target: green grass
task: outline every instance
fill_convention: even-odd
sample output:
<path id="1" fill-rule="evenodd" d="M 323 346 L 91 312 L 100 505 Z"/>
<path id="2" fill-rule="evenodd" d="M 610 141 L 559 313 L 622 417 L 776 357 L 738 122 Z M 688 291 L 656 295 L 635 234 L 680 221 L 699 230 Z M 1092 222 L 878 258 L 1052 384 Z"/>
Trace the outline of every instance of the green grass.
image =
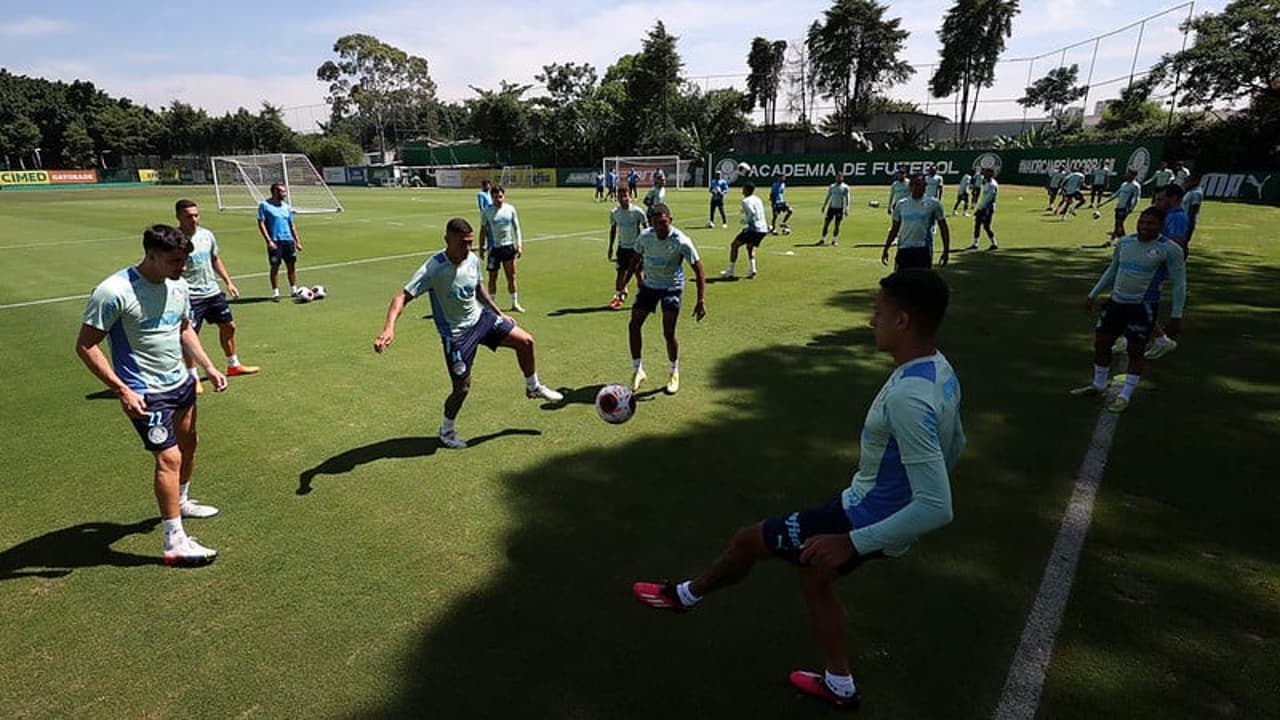
<path id="1" fill-rule="evenodd" d="M 536 336 L 541 376 L 570 399 L 558 409 L 525 400 L 512 353 L 482 353 L 458 430 L 475 445 L 462 453 L 436 449 L 433 439 L 448 383 L 427 303 L 411 304 L 388 355 L 371 353 L 388 301 L 440 239 L 450 215 L 475 216 L 473 191 L 339 190 L 347 213 L 301 217 L 303 282 L 329 286 L 330 299 L 304 306 L 268 303 L 263 248 L 250 214 L 219 214 L 207 188 L 0 193 L 0 306 L 86 293 L 99 279 L 139 259 L 141 227 L 168 219 L 180 194 L 200 201 L 233 274 L 248 299 L 235 306 L 243 359 L 265 370 L 200 401 L 201 444 L 195 495 L 224 509 L 217 519 L 187 522 L 190 531 L 223 553 L 213 567 L 183 572 L 161 567 L 149 459 L 118 408 L 71 352 L 84 300 L 0 309 L 0 423 L 0 705 L 10 717 L 446 717 L 624 718 L 672 710 L 693 717 L 797 717 L 823 712 L 785 689 L 786 671 L 820 662 L 792 569 L 773 563 L 685 618 L 647 612 L 630 598 L 630 581 L 696 573 L 740 524 L 824 499 L 844 487 L 857 461 L 860 421 L 892 364 L 874 350 L 867 325 L 886 226 L 884 210 L 866 208 L 863 188 L 839 248 L 816 248 L 819 190 L 792 189 L 796 234 L 765 240 L 759 279 L 709 286 L 707 320 L 681 319 L 682 392 L 645 395 L 632 422 L 610 427 L 590 407 L 595 388 L 629 377 L 625 313 L 598 311 L 611 295 L 606 206 L 590 202 L 591 190 L 510 191 L 530 240 L 521 267 L 523 325 Z M 1280 416 L 1280 318 L 1273 306 L 1280 275 L 1276 208 L 1208 203 L 1194 243 L 1184 347 L 1152 366 L 1118 430 L 1043 698 L 1040 718 L 1280 716 L 1280 542 L 1272 518 L 1279 499 L 1271 450 Z M 1106 252 L 1078 248 L 1102 239 L 1102 222 L 1043 219 L 1040 190 L 1004 187 L 996 221 L 1000 252 L 959 253 L 946 273 L 954 292 L 942 345 L 962 379 L 968 447 L 954 478 L 955 523 L 921 540 L 905 559 L 868 566 L 840 585 L 866 718 L 987 717 L 994 708 L 1099 409 L 1063 392 L 1089 377 L 1092 322 L 1079 303 L 1106 263 Z M 703 229 L 704 193 L 670 192 L 677 224 L 691 231 L 711 275 L 723 268 L 732 231 Z M 652 385 L 665 378 L 660 328 L 651 320 L 644 336 Z M 956 246 L 967 245 L 972 225 L 955 219 Z M 416 257 L 315 268 L 411 253 Z"/>

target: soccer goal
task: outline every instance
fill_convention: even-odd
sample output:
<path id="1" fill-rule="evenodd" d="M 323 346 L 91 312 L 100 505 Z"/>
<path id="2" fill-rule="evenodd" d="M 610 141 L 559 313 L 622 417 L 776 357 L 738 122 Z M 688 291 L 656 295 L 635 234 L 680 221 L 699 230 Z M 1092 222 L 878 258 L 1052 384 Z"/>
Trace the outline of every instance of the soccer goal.
<path id="1" fill-rule="evenodd" d="M 252 210 L 269 197 L 271 184 L 283 183 L 288 191 L 288 201 L 296 213 L 342 212 L 343 208 L 320 174 L 305 155 L 280 153 L 265 155 L 214 156 L 210 160 L 219 210 Z"/>
<path id="2" fill-rule="evenodd" d="M 678 156 L 634 156 L 630 157 L 614 156 L 605 158 L 602 162 L 602 173 L 612 170 L 616 173 L 619 185 L 625 187 L 628 175 L 634 170 L 639 174 L 639 186 L 651 186 L 654 173 L 660 169 L 665 173 L 667 188 L 683 189 L 690 181 L 689 175 L 692 161 L 679 158 Z"/>
<path id="3" fill-rule="evenodd" d="M 534 186 L 533 175 L 533 167 L 530 165 L 507 165 L 502 167 L 498 183 L 504 187 L 509 188 L 517 187 L 525 188 Z"/>

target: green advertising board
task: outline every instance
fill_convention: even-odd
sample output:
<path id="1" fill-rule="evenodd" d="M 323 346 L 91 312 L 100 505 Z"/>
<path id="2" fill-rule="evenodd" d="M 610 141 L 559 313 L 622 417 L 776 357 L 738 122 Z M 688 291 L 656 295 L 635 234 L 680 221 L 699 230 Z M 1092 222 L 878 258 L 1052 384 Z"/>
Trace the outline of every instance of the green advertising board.
<path id="1" fill-rule="evenodd" d="M 1243 202 L 1258 204 L 1280 205 L 1280 170 L 1263 170 L 1247 172 L 1207 172 L 1202 175 L 1200 186 L 1207 199 L 1233 200 Z"/>
<path id="2" fill-rule="evenodd" d="M 1160 159 L 1163 151 L 1162 140 L 1138 143 L 1027 149 L 969 150 L 925 152 L 860 152 L 794 155 L 738 155 L 713 158 L 712 167 L 732 183 L 749 179 L 759 184 L 767 184 L 779 171 L 787 176 L 787 183 L 794 186 L 830 184 L 838 171 L 844 173 L 846 183 L 853 185 L 886 185 L 896 169 L 902 167 L 910 173 L 922 172 L 929 165 L 934 165 L 951 185 L 975 168 L 992 167 L 1001 182 L 1028 185 L 1044 185 L 1050 170 L 1060 163 L 1068 168 L 1078 166 L 1086 172 L 1100 166 L 1109 167 L 1120 176 L 1129 168 L 1138 170 L 1140 177 L 1145 177 Z M 740 177 L 738 167 L 743 161 L 753 167 L 747 178 Z"/>

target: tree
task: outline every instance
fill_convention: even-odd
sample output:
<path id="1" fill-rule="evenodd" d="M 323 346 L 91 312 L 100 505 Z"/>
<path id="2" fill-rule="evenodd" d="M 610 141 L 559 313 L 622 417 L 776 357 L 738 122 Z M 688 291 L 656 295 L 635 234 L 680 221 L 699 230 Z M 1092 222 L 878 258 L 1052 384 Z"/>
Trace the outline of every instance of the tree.
<path id="1" fill-rule="evenodd" d="M 549 96 L 537 98 L 533 101 L 538 107 L 531 119 L 538 130 L 533 136 L 551 147 L 553 161 L 557 164 L 591 164 L 594 136 L 592 118 L 587 107 L 596 87 L 597 73 L 592 65 L 567 63 L 543 66 L 543 73 L 534 77 L 547 88 Z"/>
<path id="2" fill-rule="evenodd" d="M 942 44 L 939 63 L 930 81 L 930 91 L 935 98 L 945 98 L 959 91 L 959 108 L 958 141 L 967 143 L 971 118 L 976 109 L 981 88 L 989 88 L 993 85 L 996 62 L 1005 49 L 1005 41 L 1011 34 L 1013 17 L 1019 13 L 1019 0 L 957 0 L 944 17 L 938 36 Z"/>
<path id="3" fill-rule="evenodd" d="M 1110 102 L 1105 106 L 1096 129 L 1113 133 L 1127 128 L 1152 124 L 1163 116 L 1163 109 L 1149 98 L 1155 86 L 1155 80 L 1149 75 L 1147 77 L 1134 83 L 1121 91 L 1118 99 Z"/>
<path id="4" fill-rule="evenodd" d="M 1152 72 L 1162 79 L 1173 73 L 1177 76 L 1186 104 L 1209 107 L 1218 102 L 1232 103 L 1245 97 L 1262 106 L 1280 109 L 1280 0 L 1233 0 L 1218 14 L 1206 14 L 1184 22 L 1180 27 L 1183 32 L 1194 31 L 1196 40 L 1192 46 L 1175 54 L 1163 56 Z"/>
<path id="5" fill-rule="evenodd" d="M 363 124 L 375 130 L 380 151 L 386 152 L 386 131 L 393 120 L 411 117 L 415 108 L 435 103 L 436 85 L 430 77 L 427 59 L 411 55 L 370 35 L 354 34 L 340 37 L 332 48 L 340 59 L 326 61 L 316 70 L 317 79 L 329 83 L 329 93 L 326 99 L 331 109 L 331 125 L 353 116 L 360 118 Z"/>
<path id="6" fill-rule="evenodd" d="M 68 124 L 63 134 L 62 142 L 61 159 L 66 163 L 68 167 L 81 168 L 93 167 L 95 163 L 95 147 L 93 139 L 89 135 L 85 122 L 81 118 L 77 118 Z"/>
<path id="7" fill-rule="evenodd" d="M 886 20 L 884 14 L 888 8 L 872 0 L 835 0 L 833 6 L 824 12 L 824 20 L 811 24 L 806 41 L 810 57 L 810 65 L 818 88 L 834 102 L 840 136 L 848 142 L 857 124 L 867 121 L 869 101 L 879 92 L 910 77 L 915 71 L 907 62 L 897 57 L 904 48 L 909 32 L 900 28 L 901 18 Z"/>
<path id="8" fill-rule="evenodd" d="M 529 109 L 521 97 L 532 87 L 501 81 L 499 90 L 493 91 L 470 86 L 480 97 L 466 100 L 469 111 L 469 126 L 472 134 L 501 153 L 504 160 L 510 162 L 517 148 L 526 147 L 529 137 Z"/>
<path id="9" fill-rule="evenodd" d="M 759 107 L 764 110 L 766 152 L 772 152 L 772 131 L 776 121 L 777 102 L 788 44 L 782 40 L 771 42 L 762 37 L 754 37 L 747 61 L 751 70 L 747 80 L 747 91 L 745 102 L 749 108 Z"/>
<path id="10" fill-rule="evenodd" d="M 165 129 L 161 149 L 168 155 L 191 153 L 204 153 L 208 151 L 211 120 L 205 111 L 176 100 L 166 109 L 161 110 L 161 121 Z"/>
<path id="11" fill-rule="evenodd" d="M 643 122 L 646 131 L 657 129 L 669 130 L 672 126 L 671 103 L 680 90 L 683 61 L 675 48 L 679 38 L 668 33 L 663 22 L 659 20 L 648 34 L 642 44 L 642 50 L 634 59 L 629 76 L 629 89 L 643 117 L 652 118 Z M 655 106 L 658 110 L 655 123 L 653 110 Z"/>
<path id="12" fill-rule="evenodd" d="M 20 166 L 26 169 L 26 157 L 40 147 L 41 137 L 40 128 L 26 115 L 19 113 L 7 114 L 0 124 L 0 150 L 6 158 L 16 157 Z"/>
<path id="13" fill-rule="evenodd" d="M 750 130 L 750 123 L 744 112 L 745 97 L 741 91 L 732 88 L 712 90 L 704 93 L 694 84 L 686 84 L 680 99 L 677 124 L 681 134 L 681 146 L 675 150 L 702 158 L 709 153 L 720 153 L 728 150 L 733 144 L 732 136 Z"/>
<path id="14" fill-rule="evenodd" d="M 1078 65 L 1058 67 L 1052 70 L 1025 90 L 1025 95 L 1016 102 L 1025 107 L 1038 106 L 1049 112 L 1059 130 L 1063 127 L 1065 119 L 1064 108 L 1070 103 L 1083 97 L 1088 91 L 1087 86 L 1077 86 L 1078 74 Z"/>

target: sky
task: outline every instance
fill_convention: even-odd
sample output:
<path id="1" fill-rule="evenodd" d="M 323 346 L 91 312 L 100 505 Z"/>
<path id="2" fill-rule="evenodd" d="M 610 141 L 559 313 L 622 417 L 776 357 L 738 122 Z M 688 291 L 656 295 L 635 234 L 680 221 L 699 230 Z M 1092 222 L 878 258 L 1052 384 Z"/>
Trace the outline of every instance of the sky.
<path id="1" fill-rule="evenodd" d="M 285 108 L 286 121 L 297 130 L 309 130 L 326 117 L 325 84 L 315 80 L 315 68 L 335 56 L 331 46 L 342 35 L 364 32 L 427 60 L 441 99 L 459 101 L 476 96 L 471 87 L 496 88 L 501 80 L 531 84 L 543 65 L 555 62 L 590 62 L 600 74 L 622 54 L 638 52 L 645 35 L 658 19 L 677 37 L 686 77 L 704 88 L 745 87 L 746 57 L 753 36 L 798 43 L 832 0 L 650 0 L 646 1 L 556 0 L 475 6 L 436 0 L 279 0 L 273 4 L 228 0 L 190 10 L 185 3 L 130 0 L 50 0 L 43 3 L 5 3 L 0 9 L 0 66 L 13 73 L 65 81 L 88 80 L 109 93 L 158 109 L 177 99 L 218 114 L 243 106 L 256 111 L 264 100 Z M 1190 10 L 1182 0 L 1023 0 L 993 88 L 984 91 L 978 119 L 1022 118 L 1024 110 L 1014 102 L 1028 84 L 1062 62 L 1079 64 L 1082 81 L 1094 69 L 1089 112 L 1098 100 L 1117 96 L 1134 65 L 1140 73 L 1165 53 L 1179 50 L 1184 39 L 1177 29 Z M 887 92 L 891 98 L 913 101 L 932 112 L 953 116 L 955 103 L 928 98 L 927 82 L 939 50 L 936 31 L 953 0 L 889 0 L 888 17 L 899 17 L 910 34 L 903 57 L 918 68 L 914 79 Z M 1144 26 L 1117 33 L 1098 42 L 1095 63 L 1093 38 L 1178 6 Z M 1219 12 L 1227 0 L 1195 0 L 1194 13 Z M 1065 45 L 1086 41 L 1084 45 L 1061 52 Z"/>

